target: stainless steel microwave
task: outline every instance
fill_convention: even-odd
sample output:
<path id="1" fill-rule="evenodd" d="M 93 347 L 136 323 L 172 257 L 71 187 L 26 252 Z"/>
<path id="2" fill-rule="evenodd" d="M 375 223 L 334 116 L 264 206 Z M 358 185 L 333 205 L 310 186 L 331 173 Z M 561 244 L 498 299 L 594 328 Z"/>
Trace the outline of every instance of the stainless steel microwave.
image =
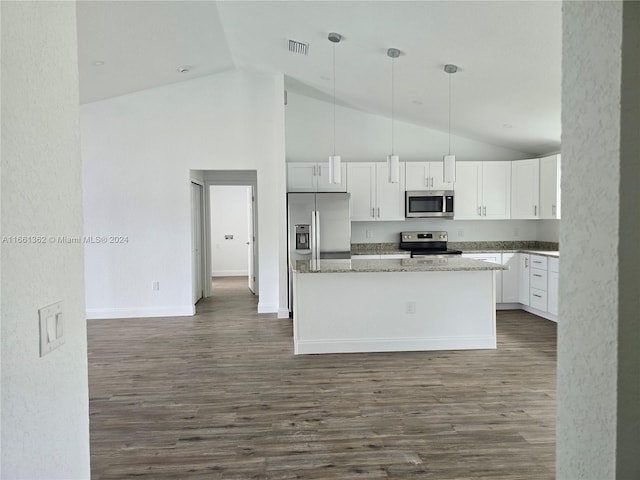
<path id="1" fill-rule="evenodd" d="M 405 216 L 407 218 L 442 217 L 454 217 L 454 191 L 450 190 L 445 191 L 406 191 Z"/>

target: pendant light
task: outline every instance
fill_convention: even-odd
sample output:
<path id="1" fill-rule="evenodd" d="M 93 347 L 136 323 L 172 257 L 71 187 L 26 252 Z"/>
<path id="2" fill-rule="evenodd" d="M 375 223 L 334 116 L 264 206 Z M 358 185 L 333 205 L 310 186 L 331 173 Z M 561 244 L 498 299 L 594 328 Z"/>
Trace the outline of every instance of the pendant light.
<path id="1" fill-rule="evenodd" d="M 341 159 L 340 155 L 336 155 L 335 141 L 336 135 L 336 89 L 335 74 L 336 70 L 335 63 L 335 46 L 344 38 L 339 34 L 334 32 L 328 33 L 328 39 L 333 45 L 333 154 L 329 156 L 329 183 L 334 184 L 341 184 Z"/>
<path id="2" fill-rule="evenodd" d="M 445 183 L 455 182 L 456 173 L 455 162 L 455 155 L 451 154 L 451 76 L 458 71 L 458 67 L 453 64 L 448 64 L 444 66 L 444 70 L 449 76 L 449 109 L 448 132 L 448 154 L 443 156 L 443 178 Z"/>
<path id="3" fill-rule="evenodd" d="M 399 156 L 394 153 L 394 60 L 401 55 L 401 51 L 395 48 L 390 48 L 387 50 L 387 54 L 391 59 L 391 154 L 387 156 L 388 182 L 391 183 L 399 183 L 399 178 L 400 167 L 399 162 Z"/>

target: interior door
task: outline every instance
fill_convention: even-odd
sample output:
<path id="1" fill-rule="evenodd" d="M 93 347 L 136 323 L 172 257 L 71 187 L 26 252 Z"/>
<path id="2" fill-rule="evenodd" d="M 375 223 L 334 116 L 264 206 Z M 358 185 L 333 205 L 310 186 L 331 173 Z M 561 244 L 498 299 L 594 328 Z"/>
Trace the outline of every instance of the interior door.
<path id="1" fill-rule="evenodd" d="M 248 210 L 247 214 L 248 228 L 248 238 L 247 243 L 248 247 L 247 251 L 248 259 L 248 287 L 251 292 L 255 294 L 255 279 L 254 260 L 255 256 L 254 252 L 255 244 L 254 224 L 253 220 L 254 216 L 254 200 L 255 202 L 253 187 L 247 187 L 247 206 Z"/>
<path id="2" fill-rule="evenodd" d="M 203 189 L 202 185 L 192 182 L 191 187 L 192 238 L 192 286 L 193 304 L 197 303 L 203 296 L 203 273 L 202 256 L 203 234 Z"/>

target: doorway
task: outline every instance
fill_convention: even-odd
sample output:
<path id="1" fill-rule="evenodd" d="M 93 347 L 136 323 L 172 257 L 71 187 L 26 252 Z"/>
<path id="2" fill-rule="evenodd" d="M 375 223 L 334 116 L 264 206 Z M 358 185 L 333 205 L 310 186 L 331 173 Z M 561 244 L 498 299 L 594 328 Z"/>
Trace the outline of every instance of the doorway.
<path id="1" fill-rule="evenodd" d="M 254 260 L 255 253 L 254 216 L 254 205 L 255 197 L 252 185 L 209 185 L 209 192 L 210 258 L 211 275 L 213 279 L 223 277 L 246 277 L 249 290 L 255 294 L 255 283 Z"/>

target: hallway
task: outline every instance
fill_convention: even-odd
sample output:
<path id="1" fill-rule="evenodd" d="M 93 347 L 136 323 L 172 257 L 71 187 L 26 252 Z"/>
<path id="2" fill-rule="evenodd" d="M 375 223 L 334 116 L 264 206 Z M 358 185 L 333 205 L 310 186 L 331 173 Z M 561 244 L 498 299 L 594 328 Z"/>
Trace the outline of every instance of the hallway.
<path id="1" fill-rule="evenodd" d="M 88 325 L 92 480 L 143 478 L 156 480 L 195 479 L 419 479 L 509 479 L 546 480 L 554 479 L 556 325 L 521 311 L 498 312 L 498 350 L 292 356 L 291 320 L 256 314 L 257 298 L 247 290 L 246 278 L 226 277 L 214 286 L 214 297 L 200 301 L 195 317 L 89 321 Z"/>

